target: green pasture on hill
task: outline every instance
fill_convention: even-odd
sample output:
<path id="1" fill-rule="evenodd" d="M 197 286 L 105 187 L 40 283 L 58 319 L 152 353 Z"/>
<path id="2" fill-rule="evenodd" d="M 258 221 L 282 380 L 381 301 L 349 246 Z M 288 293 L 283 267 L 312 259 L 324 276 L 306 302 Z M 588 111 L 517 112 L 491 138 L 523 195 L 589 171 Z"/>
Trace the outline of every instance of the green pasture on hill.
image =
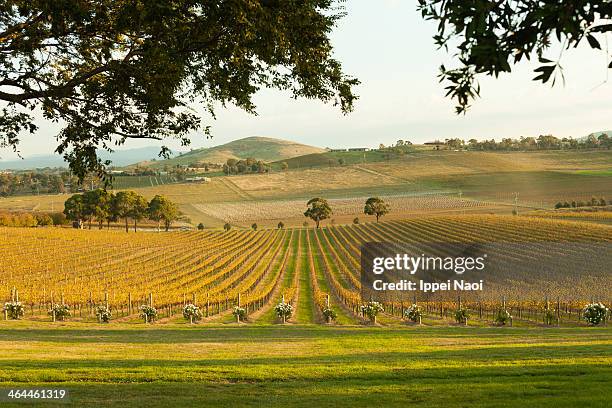
<path id="1" fill-rule="evenodd" d="M 0 375 L 3 389 L 39 386 L 69 389 L 70 403 L 57 406 L 187 407 L 202 406 L 227 407 L 275 406 L 307 407 L 370 406 L 393 407 L 607 407 L 612 386 L 612 327 L 581 328 L 391 327 L 286 325 L 200 325 L 172 324 L 144 327 L 117 323 L 106 326 L 78 323 L 24 322 L 0 323 Z M 16 402 L 15 407 L 28 406 Z"/>

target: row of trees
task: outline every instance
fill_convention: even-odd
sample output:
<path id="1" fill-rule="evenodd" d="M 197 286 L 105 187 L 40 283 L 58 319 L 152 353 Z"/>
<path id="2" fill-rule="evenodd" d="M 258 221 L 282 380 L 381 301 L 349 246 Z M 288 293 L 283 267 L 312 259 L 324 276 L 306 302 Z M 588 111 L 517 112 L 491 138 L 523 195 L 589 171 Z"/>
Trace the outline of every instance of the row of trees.
<path id="1" fill-rule="evenodd" d="M 607 204 L 612 205 L 612 200 L 606 202 L 605 198 L 600 198 L 592 197 L 590 201 L 573 201 L 570 203 L 566 201 L 564 202 L 557 202 L 555 205 L 555 209 L 566 208 L 593 207 L 600 206 L 606 206 Z"/>
<path id="2" fill-rule="evenodd" d="M 125 232 L 129 231 L 128 220 L 132 220 L 136 232 L 138 222 L 144 219 L 156 221 L 159 230 L 162 222 L 167 232 L 171 225 L 179 216 L 178 206 L 163 196 L 157 195 L 149 202 L 143 196 L 133 191 L 122 191 L 115 194 L 101 188 L 71 196 L 65 203 L 64 213 L 69 220 L 73 221 L 75 227 L 82 228 L 83 222 L 88 222 L 90 230 L 92 222 L 96 221 L 102 230 L 104 222 L 110 229 L 110 223 L 125 219 Z"/>
<path id="3" fill-rule="evenodd" d="M 607 134 L 603 133 L 598 136 L 590 135 L 584 139 L 564 138 L 558 138 L 552 135 L 541 135 L 537 138 L 531 137 L 522 137 L 519 139 L 505 138 L 498 142 L 493 139 L 489 140 L 479 141 L 475 139 L 471 139 L 466 142 L 462 138 L 445 139 L 445 143 L 450 149 L 485 150 L 515 151 L 532 150 L 549 150 L 572 149 L 588 149 L 599 148 L 608 149 L 612 148 L 612 139 Z"/>
<path id="4" fill-rule="evenodd" d="M 26 171 L 11 173 L 13 172 L 4 172 L 0 173 L 0 196 L 24 195 L 35 194 L 56 194 L 63 193 L 70 189 L 71 184 L 77 185 L 78 181 L 76 177 L 71 176 L 69 172 L 63 172 L 49 169 L 49 170 Z"/>
<path id="5" fill-rule="evenodd" d="M 316 228 L 319 228 L 321 221 L 329 218 L 333 213 L 328 201 L 320 197 L 316 197 L 307 202 L 307 209 L 304 213 L 304 216 L 313 220 L 316 224 Z M 371 197 L 366 200 L 364 208 L 364 214 L 375 216 L 377 223 L 381 217 L 389 213 L 390 210 L 387 204 L 380 197 Z"/>
<path id="6" fill-rule="evenodd" d="M 244 160 L 232 159 L 228 159 L 223 166 L 223 172 L 227 175 L 234 174 L 257 173 L 264 173 L 269 171 L 269 165 L 262 161 L 252 158 L 248 158 Z"/>
<path id="7" fill-rule="evenodd" d="M 18 212 L 0 212 L 0 226 L 7 227 L 26 227 L 49 226 L 58 226 L 65 225 L 69 223 L 64 214 L 56 212 L 44 213 Z"/>

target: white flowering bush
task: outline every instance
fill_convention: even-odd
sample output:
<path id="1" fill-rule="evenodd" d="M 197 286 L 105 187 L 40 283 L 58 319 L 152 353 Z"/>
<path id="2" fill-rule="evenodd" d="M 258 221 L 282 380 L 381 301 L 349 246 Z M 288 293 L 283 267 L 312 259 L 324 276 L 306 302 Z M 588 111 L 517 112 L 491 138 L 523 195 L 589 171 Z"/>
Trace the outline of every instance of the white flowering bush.
<path id="1" fill-rule="evenodd" d="M 384 312 L 384 308 L 383 305 L 378 302 L 372 301 L 365 304 L 367 305 L 362 305 L 360 309 L 363 315 L 368 317 L 371 321 L 375 321 L 377 316 L 380 312 Z"/>
<path id="2" fill-rule="evenodd" d="M 54 304 L 51 308 L 48 313 L 51 316 L 55 315 L 55 319 L 63 321 L 68 317 L 71 315 L 70 308 L 68 305 L 64 304 Z"/>
<path id="3" fill-rule="evenodd" d="M 465 323 L 469 317 L 469 313 L 466 308 L 460 308 L 455 311 L 455 321 L 458 323 Z"/>
<path id="4" fill-rule="evenodd" d="M 421 308 L 417 305 L 416 304 L 412 304 L 412 305 L 404 310 L 404 316 L 409 320 L 413 322 L 418 322 L 421 317 L 422 319 L 422 312 Z"/>
<path id="5" fill-rule="evenodd" d="M 583 319 L 587 321 L 588 324 L 593 325 L 598 325 L 605 319 L 609 309 L 605 305 L 601 303 L 597 302 L 598 303 L 591 303 L 586 305 L 583 311 Z"/>
<path id="6" fill-rule="evenodd" d="M 25 312 L 25 309 L 21 302 L 16 301 L 12 301 L 10 302 L 6 302 L 3 309 L 6 313 L 8 318 L 14 320 L 19 319 L 24 316 Z"/>
<path id="7" fill-rule="evenodd" d="M 327 307 L 322 310 L 322 313 L 326 320 L 327 321 L 329 322 L 335 320 L 337 317 L 337 313 L 332 309 L 328 307 Z"/>
<path id="8" fill-rule="evenodd" d="M 291 304 L 282 302 L 281 302 L 275 306 L 274 310 L 277 316 L 285 320 L 290 318 L 291 317 L 293 312 L 293 308 Z"/>
<path id="9" fill-rule="evenodd" d="M 505 325 L 511 321 L 512 317 L 509 311 L 505 309 L 501 308 L 495 313 L 494 319 L 495 323 L 501 325 Z"/>
<path id="10" fill-rule="evenodd" d="M 146 305 L 141 305 L 139 309 L 141 313 L 140 312 L 140 317 L 144 319 L 145 319 L 146 322 L 151 322 L 155 320 L 157 316 L 157 311 L 154 307 Z"/>
<path id="11" fill-rule="evenodd" d="M 202 314 L 199 308 L 195 305 L 191 304 L 188 304 L 184 306 L 183 311 L 183 315 L 185 319 L 192 321 L 196 321 L 201 319 L 202 318 Z"/>
<path id="12" fill-rule="evenodd" d="M 107 306 L 104 305 L 100 305 L 96 307 L 95 313 L 98 318 L 99 321 L 104 323 L 108 323 L 111 319 L 112 318 L 112 314 L 110 310 Z"/>
<path id="13" fill-rule="evenodd" d="M 233 316 L 238 319 L 242 321 L 246 319 L 246 309 L 242 307 L 238 306 L 235 306 L 232 312 Z"/>

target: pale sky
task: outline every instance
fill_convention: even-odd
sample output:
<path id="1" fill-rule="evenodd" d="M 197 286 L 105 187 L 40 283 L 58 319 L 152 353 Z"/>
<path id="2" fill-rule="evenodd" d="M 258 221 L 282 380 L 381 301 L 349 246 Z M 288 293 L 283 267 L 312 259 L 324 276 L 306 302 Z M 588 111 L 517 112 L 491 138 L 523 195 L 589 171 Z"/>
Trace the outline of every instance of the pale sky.
<path id="1" fill-rule="evenodd" d="M 343 64 L 345 72 L 360 79 L 362 83 L 356 90 L 360 98 L 351 114 L 343 116 L 338 108 L 318 101 L 292 100 L 286 93 L 264 90 L 255 96 L 259 116 L 252 116 L 233 107 L 217 110 L 217 120 L 210 123 L 214 137 L 211 141 L 194 134 L 192 147 L 208 147 L 248 136 L 266 136 L 287 139 L 322 147 L 376 146 L 404 139 L 417 142 L 454 137 L 483 139 L 528 136 L 551 133 L 561 137 L 568 136 L 581 137 L 591 132 L 612 129 L 612 83 L 606 81 L 606 56 L 604 52 L 596 53 L 585 47 L 566 51 L 562 59 L 566 81 L 565 86 L 559 84 L 553 88 L 532 81 L 534 65 L 522 64 L 511 74 L 481 80 L 481 95 L 465 117 L 454 114 L 454 101 L 444 97 L 443 85 L 437 80 L 438 68 L 441 63 L 452 66 L 450 58 L 445 51 L 437 50 L 431 38 L 435 31 L 435 25 L 423 20 L 416 10 L 416 2 L 397 0 L 350 0 L 345 3 L 347 14 L 332 35 L 336 56 Z M 22 137 L 21 151 L 25 155 L 52 153 L 56 145 L 54 138 L 59 126 L 41 120 L 38 135 Z M 154 142 L 130 141 L 125 148 L 159 144 Z M 13 157 L 9 152 L 0 150 L 3 160 Z M 548 59 L 557 59 L 556 51 Z"/>

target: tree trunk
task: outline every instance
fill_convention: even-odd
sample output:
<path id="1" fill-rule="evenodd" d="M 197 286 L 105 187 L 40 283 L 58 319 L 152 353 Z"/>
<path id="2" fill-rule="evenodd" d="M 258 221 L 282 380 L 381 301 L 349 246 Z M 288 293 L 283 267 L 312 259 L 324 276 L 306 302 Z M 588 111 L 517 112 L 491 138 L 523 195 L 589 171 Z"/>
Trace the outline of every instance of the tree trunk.
<path id="1" fill-rule="evenodd" d="M 170 224 L 169 222 L 165 222 L 165 231 L 168 232 L 169 230 Z"/>
<path id="2" fill-rule="evenodd" d="M 88 221 L 88 229 L 92 230 L 91 229 L 92 223 L 92 220 L 91 217 Z"/>
<path id="3" fill-rule="evenodd" d="M 161 222 L 162 221 L 158 220 L 157 227 L 157 232 L 160 232 L 160 226 Z"/>
<path id="4" fill-rule="evenodd" d="M 125 228 L 127 234 L 129 232 L 128 223 L 128 219 L 126 216 L 125 221 Z"/>
<path id="5" fill-rule="evenodd" d="M 319 229 L 319 225 L 320 221 L 318 220 L 316 220 L 316 228 Z"/>
<path id="6" fill-rule="evenodd" d="M 378 224 L 379 220 L 379 216 L 380 215 L 376 214 L 376 221 Z"/>
<path id="7" fill-rule="evenodd" d="M 137 232 L 137 221 L 138 220 L 134 219 L 134 232 Z"/>
<path id="8" fill-rule="evenodd" d="M 107 220 L 107 230 L 110 230 L 110 220 Z"/>

